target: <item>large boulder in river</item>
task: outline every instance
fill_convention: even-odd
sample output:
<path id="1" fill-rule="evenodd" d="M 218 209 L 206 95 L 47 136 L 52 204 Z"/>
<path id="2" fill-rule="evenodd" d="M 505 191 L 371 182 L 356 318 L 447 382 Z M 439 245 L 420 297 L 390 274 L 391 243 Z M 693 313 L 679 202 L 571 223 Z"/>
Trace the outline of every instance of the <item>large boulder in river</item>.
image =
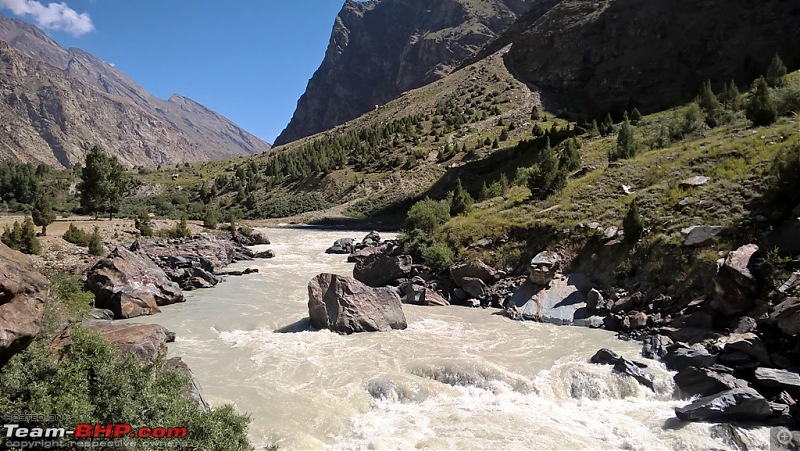
<path id="1" fill-rule="evenodd" d="M 737 388 L 747 388 L 747 382 L 736 378 L 730 372 L 714 371 L 718 368 L 725 368 L 718 365 L 708 368 L 687 367 L 675 375 L 673 379 L 682 392 L 689 396 L 709 396 L 720 392 Z"/>
<path id="2" fill-rule="evenodd" d="M 748 311 L 754 304 L 754 299 L 758 288 L 756 279 L 754 275 L 755 261 L 754 255 L 759 249 L 757 245 L 751 244 L 742 247 L 730 253 L 724 260 L 714 278 L 715 292 L 711 304 L 713 309 L 725 315 L 732 315 Z"/>
<path id="3" fill-rule="evenodd" d="M 381 241 L 380 234 L 376 231 L 372 231 L 362 239 L 362 245 L 368 247 L 375 247 L 379 245 Z"/>
<path id="4" fill-rule="evenodd" d="M 561 264 L 561 258 L 559 254 L 551 251 L 546 251 L 538 254 L 532 259 L 528 267 L 531 282 L 538 285 L 548 285 L 555 276 L 560 268 Z"/>
<path id="5" fill-rule="evenodd" d="M 311 326 L 317 329 L 325 329 L 344 334 L 375 331 L 388 331 L 394 329 L 406 329 L 407 323 L 402 308 L 402 302 L 396 289 L 389 287 L 372 288 L 352 278 L 331 274 L 320 274 L 310 281 L 308 287 L 309 299 L 308 304 Z"/>
<path id="6" fill-rule="evenodd" d="M 351 254 L 354 249 L 354 240 L 351 238 L 342 238 L 336 240 L 332 246 L 328 248 L 325 252 L 327 254 Z"/>
<path id="7" fill-rule="evenodd" d="M 543 287 L 528 281 L 515 290 L 512 294 L 508 306 L 520 313 L 523 319 L 540 321 L 558 325 L 575 325 L 590 326 L 598 321 L 600 317 L 593 317 L 586 304 L 586 296 L 591 286 L 586 277 L 581 274 L 573 274 L 568 276 L 563 276 L 553 279 L 548 287 Z"/>
<path id="8" fill-rule="evenodd" d="M 13 355 L 25 349 L 39 332 L 45 303 L 49 293 L 49 283 L 46 277 L 36 270 L 28 257 L 0 243 L 0 367 L 6 364 Z"/>
<path id="9" fill-rule="evenodd" d="M 680 419 L 686 421 L 720 422 L 737 421 L 758 421 L 770 417 L 773 413 L 768 401 L 752 388 L 737 388 L 701 398 L 684 407 L 675 408 L 676 415 Z"/>
<path id="10" fill-rule="evenodd" d="M 175 341 L 175 334 L 160 325 L 135 324 L 126 322 L 112 321 L 85 321 L 78 326 L 83 329 L 96 333 L 106 341 L 114 345 L 122 352 L 132 352 L 144 360 L 152 361 L 160 354 L 165 355 L 167 350 L 167 343 Z M 50 345 L 50 353 L 56 356 L 62 356 L 72 344 L 71 335 L 75 326 L 64 326 L 61 331 L 52 341 Z"/>
<path id="11" fill-rule="evenodd" d="M 379 247 L 377 252 L 370 253 L 356 261 L 353 272 L 354 278 L 372 287 L 380 287 L 385 286 L 399 279 L 408 277 L 412 269 L 412 258 L 408 255 L 403 255 L 399 246 L 386 244 Z"/>
<path id="12" fill-rule="evenodd" d="M 165 272 L 149 258 L 118 247 L 105 258 L 99 261 L 87 273 L 86 288 L 94 294 L 97 307 L 111 310 L 117 318 L 131 318 L 159 312 L 159 307 L 185 301 L 179 286 L 169 278 Z"/>
<path id="13" fill-rule="evenodd" d="M 692 366 L 698 368 L 704 368 L 709 367 L 717 363 L 717 356 L 709 353 L 705 350 L 690 348 L 676 344 L 669 347 L 666 355 L 662 356 L 662 360 L 669 370 L 680 371 Z"/>
<path id="14" fill-rule="evenodd" d="M 458 262 L 450 267 L 450 273 L 453 280 L 458 287 L 464 287 L 464 278 L 475 278 L 479 279 L 485 284 L 490 284 L 494 281 L 497 271 L 493 268 L 487 265 L 480 260 L 476 260 L 474 261 L 464 261 Z"/>
<path id="15" fill-rule="evenodd" d="M 646 387 L 653 389 L 654 383 L 654 379 L 652 375 L 633 362 L 617 354 L 610 350 L 604 348 L 599 350 L 590 360 L 591 363 L 597 364 L 614 365 L 614 370 L 619 373 L 633 378 Z"/>

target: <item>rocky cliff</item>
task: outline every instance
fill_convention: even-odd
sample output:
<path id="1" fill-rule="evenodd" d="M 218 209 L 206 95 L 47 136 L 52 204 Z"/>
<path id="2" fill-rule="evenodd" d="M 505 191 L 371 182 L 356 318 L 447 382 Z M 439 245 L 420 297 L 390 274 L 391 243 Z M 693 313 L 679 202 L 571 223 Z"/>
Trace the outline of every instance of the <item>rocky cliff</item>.
<path id="1" fill-rule="evenodd" d="M 187 98 L 175 94 L 167 101 L 156 98 L 114 67 L 79 49 L 63 49 L 33 25 L 0 16 L 0 71 L 0 85 L 3 91 L 0 109 L 5 126 L 0 131 L 0 157 L 67 167 L 82 161 L 86 151 L 94 144 L 101 145 L 128 166 L 168 164 L 226 158 L 269 151 L 269 144 L 250 134 L 222 116 Z"/>
<path id="2" fill-rule="evenodd" d="M 619 111 L 635 106 L 644 111 L 656 111 L 688 100 L 698 93 L 701 83 L 708 78 L 718 84 L 733 79 L 740 83 L 747 83 L 764 72 L 771 58 L 778 52 L 791 70 L 800 65 L 796 50 L 800 42 L 800 28 L 796 26 L 800 13 L 800 3 L 786 0 L 759 2 L 748 0 L 690 0 L 678 3 L 653 0 L 619 0 L 597 1 L 575 0 L 543 0 L 486 49 L 487 53 L 505 44 L 513 44 L 506 62 L 517 76 L 551 94 L 553 99 L 569 112 L 579 115 L 600 116 L 611 110 Z"/>
<path id="3" fill-rule="evenodd" d="M 306 91 L 300 99 L 291 122 L 276 140 L 276 144 L 283 144 L 328 129 L 352 119 L 399 96 L 403 92 L 425 85 L 446 75 L 529 8 L 530 0 L 440 0 L 433 2 L 422 0 L 374 0 L 366 2 L 347 1 L 335 21 L 331 38 L 323 62 L 310 81 Z"/>

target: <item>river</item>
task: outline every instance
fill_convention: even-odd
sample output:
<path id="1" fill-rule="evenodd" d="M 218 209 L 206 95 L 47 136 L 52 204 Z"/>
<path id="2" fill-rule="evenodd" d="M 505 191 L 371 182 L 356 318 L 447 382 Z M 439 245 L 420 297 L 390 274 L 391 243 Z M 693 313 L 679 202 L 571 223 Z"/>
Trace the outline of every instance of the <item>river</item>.
<path id="1" fill-rule="evenodd" d="M 608 331 L 517 322 L 504 318 L 497 310 L 456 307 L 422 307 L 403 305 L 409 325 L 408 330 L 347 336 L 307 330 L 307 282 L 321 271 L 352 275 L 352 267 L 343 256 L 323 254 L 335 239 L 349 236 L 360 239 L 366 233 L 307 229 L 265 229 L 273 244 L 256 249 L 274 249 L 275 259 L 233 264 L 229 269 L 259 268 L 260 273 L 230 278 L 215 288 L 187 293 L 187 302 L 163 308 L 163 313 L 134 321 L 161 324 L 178 334 L 175 343 L 170 345 L 170 356 L 181 356 L 192 369 L 211 405 L 230 403 L 251 415 L 250 437 L 257 449 L 275 443 L 283 449 L 424 449 L 729 449 L 731 445 L 715 435 L 712 425 L 682 423 L 674 418 L 673 408 L 688 402 L 674 399 L 671 375 L 657 362 L 641 359 L 639 344 L 620 341 Z M 586 363 L 591 355 L 603 346 L 648 364 L 656 379 L 655 391 L 613 374 L 610 367 Z M 740 432 L 761 447 L 766 447 L 767 433 L 760 429 Z"/>

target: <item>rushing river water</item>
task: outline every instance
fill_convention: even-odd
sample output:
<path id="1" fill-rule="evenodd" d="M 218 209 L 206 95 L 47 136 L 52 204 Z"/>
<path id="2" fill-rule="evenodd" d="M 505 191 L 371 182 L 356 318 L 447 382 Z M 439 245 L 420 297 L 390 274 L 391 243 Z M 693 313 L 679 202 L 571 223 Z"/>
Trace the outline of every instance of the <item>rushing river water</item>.
<path id="1" fill-rule="evenodd" d="M 326 255 L 323 251 L 338 238 L 349 236 L 361 238 L 365 233 L 301 229 L 268 229 L 276 258 L 235 264 L 229 269 L 258 268 L 260 273 L 230 278 L 215 288 L 187 293 L 187 302 L 163 308 L 163 313 L 136 321 L 162 324 L 177 334 L 177 341 L 170 345 L 170 356 L 182 356 L 192 369 L 211 405 L 230 403 L 253 416 L 249 434 L 257 448 L 272 444 L 291 449 L 341 448 L 556 449 L 726 449 L 732 447 L 707 424 L 684 424 L 674 419 L 673 408 L 688 401 L 674 399 L 672 379 L 658 362 L 646 361 L 657 380 L 655 392 L 611 373 L 611 367 L 587 364 L 588 358 L 602 346 L 639 361 L 639 344 L 619 341 L 608 331 L 517 322 L 504 318 L 496 310 L 403 306 L 409 325 L 408 330 L 347 336 L 307 330 L 307 282 L 322 271 L 350 275 L 353 269 L 344 256 Z M 759 447 L 767 447 L 765 430 L 739 431 Z"/>

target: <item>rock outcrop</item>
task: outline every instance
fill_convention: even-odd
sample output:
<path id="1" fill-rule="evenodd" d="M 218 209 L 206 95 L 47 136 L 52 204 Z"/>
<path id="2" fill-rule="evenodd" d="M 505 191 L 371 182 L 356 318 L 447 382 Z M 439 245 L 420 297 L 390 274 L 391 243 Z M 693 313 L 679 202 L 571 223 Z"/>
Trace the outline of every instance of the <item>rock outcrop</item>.
<path id="1" fill-rule="evenodd" d="M 299 101 L 291 122 L 276 140 L 276 145 L 284 144 L 339 125 L 396 98 L 403 92 L 425 85 L 450 73 L 462 62 L 529 8 L 529 3 L 524 0 L 441 0 L 433 2 L 425 0 L 377 0 L 366 2 L 347 0 L 335 21 L 329 45 L 322 63 L 309 82 L 307 89 Z"/>
<path id="2" fill-rule="evenodd" d="M 710 306 L 715 310 L 725 315 L 731 315 L 744 312 L 753 307 L 755 295 L 758 287 L 754 272 L 756 264 L 754 254 L 759 250 L 758 246 L 751 244 L 742 247 L 730 253 L 723 261 L 714 280 L 715 292 Z"/>
<path id="3" fill-rule="evenodd" d="M 309 299 L 308 304 L 311 326 L 317 329 L 327 329 L 342 334 L 377 331 L 388 331 L 394 329 L 405 329 L 407 325 L 400 297 L 396 289 L 389 287 L 372 288 L 352 278 L 331 274 L 321 274 L 311 280 L 308 286 Z"/>
<path id="4" fill-rule="evenodd" d="M 175 341 L 175 334 L 160 325 L 135 324 L 127 322 L 113 321 L 87 321 L 80 324 L 81 328 L 96 333 L 105 340 L 113 344 L 122 352 L 131 352 L 144 359 L 152 362 L 159 354 L 166 355 L 167 343 Z M 63 355 L 72 344 L 71 335 L 74 326 L 65 326 L 61 331 L 52 341 L 50 345 L 50 350 L 53 355 L 58 356 Z"/>
<path id="5" fill-rule="evenodd" d="M 127 166 L 170 164 L 226 158 L 269 151 L 270 145 L 243 130 L 222 116 L 187 98 L 175 95 L 166 101 L 156 98 L 112 66 L 79 49 L 64 49 L 35 27 L 24 22 L 0 16 L 0 70 L 0 84 L 4 93 L 0 102 L 0 111 L 7 126 L 0 131 L 0 160 L 13 160 L 67 167 L 83 161 L 92 144 L 100 145 Z"/>
<path id="6" fill-rule="evenodd" d="M 134 253 L 119 246 L 105 258 L 97 262 L 87 273 L 86 288 L 95 295 L 95 303 L 97 307 L 110 310 L 114 313 L 115 318 L 131 318 L 161 312 L 158 307 L 184 301 L 180 287 L 168 277 L 162 269 L 146 256 Z"/>
<path id="7" fill-rule="evenodd" d="M 556 275 L 560 269 L 561 263 L 561 258 L 557 253 L 550 251 L 546 251 L 538 254 L 532 259 L 528 267 L 530 280 L 535 284 L 544 286 L 549 284 L 550 282 Z"/>
<path id="8" fill-rule="evenodd" d="M 21 253 L 11 249 L 4 244 L 0 242 L 0 367 L 6 364 L 13 355 L 25 349 L 40 331 L 41 323 L 45 302 L 49 294 L 49 283 L 46 277 L 36 270 L 29 258 Z"/>

